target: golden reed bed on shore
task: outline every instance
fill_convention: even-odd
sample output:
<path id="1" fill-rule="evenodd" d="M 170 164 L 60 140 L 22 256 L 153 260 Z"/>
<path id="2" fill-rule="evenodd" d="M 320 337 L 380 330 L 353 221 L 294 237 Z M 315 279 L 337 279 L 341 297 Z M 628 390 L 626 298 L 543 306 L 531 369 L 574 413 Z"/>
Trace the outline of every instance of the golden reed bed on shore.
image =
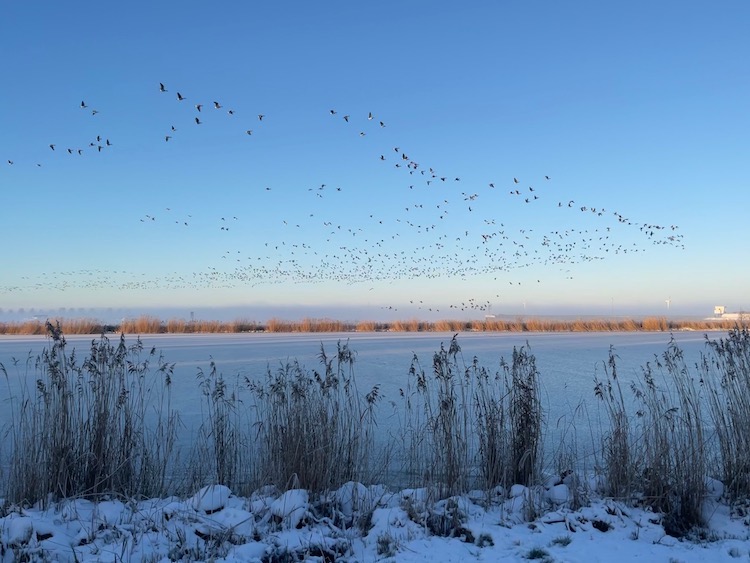
<path id="1" fill-rule="evenodd" d="M 101 334 L 106 333 L 149 334 L 232 333 L 255 332 L 284 333 L 350 332 L 584 332 L 711 330 L 728 330 L 742 324 L 735 320 L 671 320 L 664 317 L 647 317 L 640 319 L 598 319 L 550 320 L 534 318 L 463 320 L 442 320 L 430 322 L 415 319 L 384 322 L 367 321 L 351 322 L 322 318 L 307 318 L 297 321 L 270 319 L 264 323 L 242 319 L 230 321 L 169 319 L 165 320 L 150 316 L 142 316 L 115 324 L 105 324 L 93 319 L 77 319 L 54 318 L 48 319 L 54 324 L 58 322 L 64 334 Z M 41 335 L 46 333 L 45 322 L 36 320 L 18 322 L 0 322 L 0 335 Z"/>

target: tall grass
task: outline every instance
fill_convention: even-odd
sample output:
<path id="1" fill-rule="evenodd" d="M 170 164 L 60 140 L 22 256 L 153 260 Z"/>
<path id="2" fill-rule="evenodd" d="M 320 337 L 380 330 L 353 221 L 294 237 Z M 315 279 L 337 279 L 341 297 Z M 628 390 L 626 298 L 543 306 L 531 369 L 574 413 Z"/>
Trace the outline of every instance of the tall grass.
<path id="1" fill-rule="evenodd" d="M 674 535 L 681 535 L 704 522 L 702 508 L 706 493 L 705 477 L 720 477 L 731 500 L 747 499 L 750 494 L 750 334 L 747 327 L 734 326 L 725 338 L 711 339 L 706 335 L 706 349 L 695 366 L 688 366 L 679 347 L 672 339 L 666 351 L 644 366 L 640 378 L 629 386 L 638 404 L 635 412 L 628 412 L 616 371 L 615 354 L 611 352 L 605 379 L 596 381 L 595 392 L 605 405 L 610 425 L 604 440 L 604 467 L 610 495 L 632 499 L 638 496 L 653 508 L 665 514 L 665 528 Z"/>
<path id="2" fill-rule="evenodd" d="M 17 502 L 41 500 L 49 495 L 64 497 L 115 492 L 130 496 L 155 495 L 164 491 L 169 467 L 173 458 L 178 418 L 170 403 L 171 378 L 174 366 L 163 361 L 154 350 L 145 354 L 140 340 L 128 347 L 123 336 L 116 346 L 105 337 L 92 342 L 88 356 L 80 363 L 74 352 L 68 353 L 60 327 L 46 323 L 52 344 L 35 361 L 35 389 L 24 387 L 19 396 L 12 398 L 13 420 L 7 435 L 12 447 L 10 466 L 8 498 Z M 156 373 L 151 373 L 150 362 L 157 359 Z M 5 367 L 0 365 L 5 376 L 9 377 Z"/>
<path id="3" fill-rule="evenodd" d="M 379 323 L 372 321 L 361 321 L 356 324 L 355 330 L 358 332 L 374 332 L 380 329 Z"/>
<path id="4" fill-rule="evenodd" d="M 198 367 L 197 379 L 201 395 L 202 422 L 190 453 L 191 457 L 187 469 L 187 479 L 186 488 L 192 490 L 203 485 L 218 483 L 226 485 L 238 493 L 251 493 L 253 486 L 253 447 L 250 427 L 253 419 L 240 395 L 241 389 L 238 382 L 231 384 L 217 369 L 215 362 L 210 360 L 208 373 Z"/>
<path id="5" fill-rule="evenodd" d="M 707 391 L 710 416 L 717 439 L 722 469 L 722 478 L 732 499 L 747 498 L 750 494 L 750 333 L 747 328 L 738 328 L 731 329 L 726 338 L 715 340 L 706 339 L 709 352 L 701 357 L 700 375 Z"/>
<path id="6" fill-rule="evenodd" d="M 694 527 L 703 524 L 702 509 L 708 465 L 708 453 L 705 440 L 700 391 L 685 362 L 680 348 L 672 341 L 665 352 L 643 368 L 642 382 L 633 385 L 633 390 L 641 405 L 638 415 L 641 419 L 644 458 L 642 490 L 647 501 L 654 509 L 665 513 L 665 525 L 673 535 L 682 535 Z M 662 376 L 657 381 L 657 374 Z"/>
<path id="7" fill-rule="evenodd" d="M 534 477 L 538 475 L 537 471 L 542 427 L 542 411 L 535 358 L 529 351 L 528 347 L 514 348 L 511 366 L 504 362 L 500 363 L 506 373 L 506 377 L 510 376 L 510 416 L 512 437 L 511 442 L 511 461 L 513 469 L 513 482 L 528 485 L 532 483 Z"/>
<path id="8" fill-rule="evenodd" d="M 325 318 L 321 319 L 306 318 L 296 321 L 272 318 L 265 323 L 240 319 L 231 321 L 170 319 L 166 321 L 150 316 L 142 316 L 110 325 L 87 319 L 53 319 L 53 322 L 60 322 L 66 334 L 99 334 L 109 332 L 134 334 L 183 333 L 293 332 L 346 332 L 350 331 L 439 332 L 595 332 L 701 330 L 729 330 L 738 324 L 733 320 L 668 320 L 663 317 L 648 317 L 641 319 L 594 319 L 556 320 L 531 317 L 526 319 L 520 317 L 510 320 L 491 318 L 467 321 L 451 319 L 444 319 L 433 322 L 420 321 L 416 319 L 382 322 L 370 321 L 348 322 Z M 0 334 L 45 334 L 45 324 L 37 319 L 19 322 L 0 322 Z"/>
<path id="9" fill-rule="evenodd" d="M 245 380 L 254 397 L 256 417 L 258 481 L 284 488 L 291 482 L 315 492 L 331 490 L 350 480 L 365 481 L 372 477 L 377 456 L 374 447 L 375 408 L 380 399 L 379 387 L 375 386 L 364 395 L 359 394 L 354 373 L 355 354 L 348 344 L 339 342 L 334 357 L 328 357 L 322 344 L 319 357 L 323 371 L 307 372 L 297 361 L 285 363 L 275 373 L 269 369 L 264 381 Z"/>
<path id="10" fill-rule="evenodd" d="M 418 319 L 411 319 L 409 320 L 396 320 L 389 324 L 388 330 L 396 332 L 419 332 L 422 327 L 422 325 Z"/>
<path id="11" fill-rule="evenodd" d="M 610 428 L 602 433 L 603 467 L 606 481 L 606 495 L 629 502 L 638 490 L 639 484 L 638 473 L 639 469 L 635 453 L 636 449 L 625 397 L 618 377 L 616 357 L 613 347 L 610 347 L 608 360 L 604 365 L 604 379 L 595 376 L 594 394 L 603 402 Z"/>
<path id="12" fill-rule="evenodd" d="M 164 325 L 159 318 L 151 316 L 141 316 L 134 319 L 124 319 L 119 326 L 119 332 L 131 334 L 154 334 L 164 332 Z"/>
<path id="13" fill-rule="evenodd" d="M 501 371 L 493 376 L 474 359 L 468 371 L 474 384 L 472 396 L 475 410 L 473 421 L 477 438 L 479 467 L 484 487 L 488 489 L 498 485 L 506 486 L 517 483 L 531 486 L 539 478 L 543 415 L 535 359 L 528 347 L 514 348 L 511 365 L 501 358 Z"/>
<path id="14" fill-rule="evenodd" d="M 306 318 L 296 322 L 272 318 L 267 323 L 265 327 L 265 332 L 304 332 L 308 333 L 321 332 L 341 332 L 355 330 L 353 324 L 326 318 L 322 319 Z"/>
<path id="15" fill-rule="evenodd" d="M 492 375 L 474 359 L 468 367 L 464 362 L 456 334 L 446 350 L 444 344 L 433 356 L 431 371 L 425 372 L 416 356 L 412 360 L 406 387 L 399 391 L 404 400 L 401 428 L 402 460 L 411 485 L 429 484 L 441 499 L 478 485 L 488 490 L 497 485 L 507 485 L 515 483 L 530 484 L 539 476 L 539 451 L 542 429 L 542 412 L 534 357 L 524 348 L 514 349 L 511 365 L 501 359 L 502 371 Z"/>
<path id="16" fill-rule="evenodd" d="M 408 473 L 422 483 L 428 483 L 436 490 L 440 499 L 466 489 L 471 465 L 469 456 L 470 416 L 469 388 L 456 359 L 460 349 L 454 336 L 447 351 L 443 345 L 433 356 L 431 376 L 424 372 L 415 354 L 409 370 L 409 385 L 403 395 L 406 399 L 403 432 L 408 448 L 406 459 Z"/>

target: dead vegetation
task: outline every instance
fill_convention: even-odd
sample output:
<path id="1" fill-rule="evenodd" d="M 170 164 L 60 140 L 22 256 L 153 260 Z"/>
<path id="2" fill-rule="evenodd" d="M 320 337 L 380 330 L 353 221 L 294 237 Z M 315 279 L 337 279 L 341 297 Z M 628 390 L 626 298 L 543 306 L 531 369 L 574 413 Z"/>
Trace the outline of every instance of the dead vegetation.
<path id="1" fill-rule="evenodd" d="M 490 318 L 470 320 L 445 319 L 429 322 L 414 318 L 384 322 L 370 321 L 343 321 L 326 318 L 304 318 L 296 321 L 271 318 L 265 322 L 243 319 L 229 321 L 209 320 L 188 320 L 175 318 L 164 320 L 151 316 L 145 315 L 112 324 L 106 324 L 94 319 L 76 319 L 54 318 L 48 320 L 54 324 L 59 324 L 67 335 L 116 333 L 137 334 L 245 333 L 251 332 L 286 333 L 384 332 L 630 332 L 640 331 L 657 332 L 670 332 L 684 330 L 730 330 L 739 324 L 737 320 L 675 320 L 659 317 L 612 319 L 581 319 L 567 320 L 517 317 L 512 319 Z M 0 322 L 0 335 L 45 335 L 45 322 L 38 320 L 13 322 Z"/>

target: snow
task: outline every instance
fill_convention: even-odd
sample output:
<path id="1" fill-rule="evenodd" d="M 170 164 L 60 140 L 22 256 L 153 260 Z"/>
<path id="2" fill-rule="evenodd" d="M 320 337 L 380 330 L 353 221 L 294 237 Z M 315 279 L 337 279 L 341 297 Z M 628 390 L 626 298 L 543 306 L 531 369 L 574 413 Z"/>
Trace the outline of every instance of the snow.
<path id="1" fill-rule="evenodd" d="M 292 489 L 284 493 L 270 505 L 270 511 L 273 516 L 277 517 L 284 527 L 293 529 L 298 527 L 309 506 L 309 496 L 307 490 L 297 489 Z"/>
<path id="2" fill-rule="evenodd" d="M 506 493 L 500 488 L 435 500 L 429 488 L 389 491 L 384 487 L 350 482 L 327 495 L 315 496 L 299 488 L 280 493 L 269 486 L 246 497 L 235 496 L 227 487 L 217 484 L 205 487 L 186 500 L 171 498 L 135 501 L 71 499 L 36 507 L 4 506 L 0 521 L 0 563 L 18 560 L 97 561 L 168 561 L 172 560 L 255 561 L 429 561 L 433 563 L 472 560 L 602 562 L 639 560 L 673 562 L 705 562 L 747 560 L 750 556 L 750 506 L 740 504 L 729 506 L 719 481 L 710 480 L 704 507 L 707 526 L 690 537 L 677 539 L 666 534 L 659 514 L 601 497 L 581 487 L 573 495 L 572 479 L 556 476 L 538 487 L 511 486 Z M 574 506 L 574 496 L 583 502 Z"/>
<path id="3" fill-rule="evenodd" d="M 193 509 L 209 514 L 220 510 L 226 506 L 231 491 L 228 487 L 221 485 L 210 485 L 203 488 L 190 499 L 190 504 Z"/>
<path id="4" fill-rule="evenodd" d="M 7 543 L 11 546 L 21 546 L 26 544 L 31 538 L 33 531 L 32 519 L 26 516 L 11 515 L 15 517 L 10 518 L 7 527 Z"/>

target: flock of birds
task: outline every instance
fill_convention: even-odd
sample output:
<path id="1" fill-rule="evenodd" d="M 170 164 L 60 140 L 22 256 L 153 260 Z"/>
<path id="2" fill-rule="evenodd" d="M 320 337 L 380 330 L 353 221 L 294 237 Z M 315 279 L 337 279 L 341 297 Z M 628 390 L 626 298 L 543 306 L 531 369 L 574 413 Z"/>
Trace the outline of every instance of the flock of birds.
<path id="1" fill-rule="evenodd" d="M 112 145 L 110 139 L 105 137 L 100 134 L 98 134 L 82 143 L 61 145 L 59 142 L 50 142 L 47 147 L 54 153 L 58 153 L 63 155 L 82 156 L 86 153 L 100 153 L 105 150 L 108 150 Z M 84 99 L 80 104 L 79 108 L 92 116 L 96 116 L 100 111 L 96 109 L 91 109 L 86 103 Z M 38 159 L 31 161 L 25 162 L 25 164 L 32 164 L 40 169 L 44 164 Z M 16 163 L 15 159 L 8 158 L 6 163 L 10 166 L 14 166 Z"/>
<path id="2" fill-rule="evenodd" d="M 443 313 L 474 310 L 488 313 L 493 304 L 503 300 L 503 287 L 520 285 L 526 270 L 538 267 L 533 283 L 541 284 L 550 273 L 572 279 L 575 264 L 603 260 L 617 254 L 639 253 L 652 245 L 684 246 L 677 226 L 636 221 L 596 203 L 575 201 L 557 194 L 549 175 L 540 175 L 534 183 L 509 175 L 506 180 L 490 179 L 481 184 L 443 171 L 433 163 L 425 163 L 400 144 L 387 145 L 386 123 L 371 112 L 347 112 L 326 108 L 332 126 L 341 127 L 341 135 L 377 140 L 361 150 L 371 151 L 372 173 L 388 183 L 388 195 L 368 194 L 369 200 L 354 186 L 317 180 L 290 193 L 288 186 L 258 185 L 250 203 L 237 202 L 237 206 L 224 216 L 208 217 L 198 209 L 187 213 L 181 200 L 155 210 L 147 210 L 135 220 L 147 226 L 171 225 L 202 237 L 213 229 L 225 235 L 212 263 L 195 272 L 155 276 L 144 273 L 92 269 L 48 272 L 42 280 L 24 279 L 25 285 L 5 286 L 1 291 L 18 291 L 48 288 L 63 290 L 74 287 L 134 289 L 252 287 L 262 284 L 313 284 L 333 281 L 342 284 L 359 284 L 368 292 L 401 280 L 479 279 L 489 288 L 483 297 L 469 296 L 443 306 Z M 237 120 L 237 133 L 252 137 L 255 129 L 270 126 L 264 113 L 255 113 L 251 122 L 220 101 L 194 100 L 160 82 L 156 95 L 170 97 L 173 103 L 193 108 L 189 119 L 182 114 L 168 113 L 174 122 L 164 121 L 163 143 L 175 144 L 183 127 L 206 128 L 216 114 Z M 97 135 L 79 146 L 50 141 L 48 151 L 72 157 L 112 150 L 113 144 L 107 135 Z M 382 308 L 395 311 L 402 307 L 440 312 L 440 306 L 417 294 Z M 550 217 L 566 219 L 575 226 L 538 228 L 538 224 L 551 225 L 559 221 L 536 220 L 534 229 L 522 220 L 527 209 L 541 209 Z M 272 228 L 254 231 L 244 220 L 255 221 L 259 215 L 271 221 Z M 80 109 L 95 119 L 99 112 L 81 101 Z M 16 159 L 8 158 L 8 166 L 15 166 Z M 341 208 L 353 211 L 342 215 Z"/>

